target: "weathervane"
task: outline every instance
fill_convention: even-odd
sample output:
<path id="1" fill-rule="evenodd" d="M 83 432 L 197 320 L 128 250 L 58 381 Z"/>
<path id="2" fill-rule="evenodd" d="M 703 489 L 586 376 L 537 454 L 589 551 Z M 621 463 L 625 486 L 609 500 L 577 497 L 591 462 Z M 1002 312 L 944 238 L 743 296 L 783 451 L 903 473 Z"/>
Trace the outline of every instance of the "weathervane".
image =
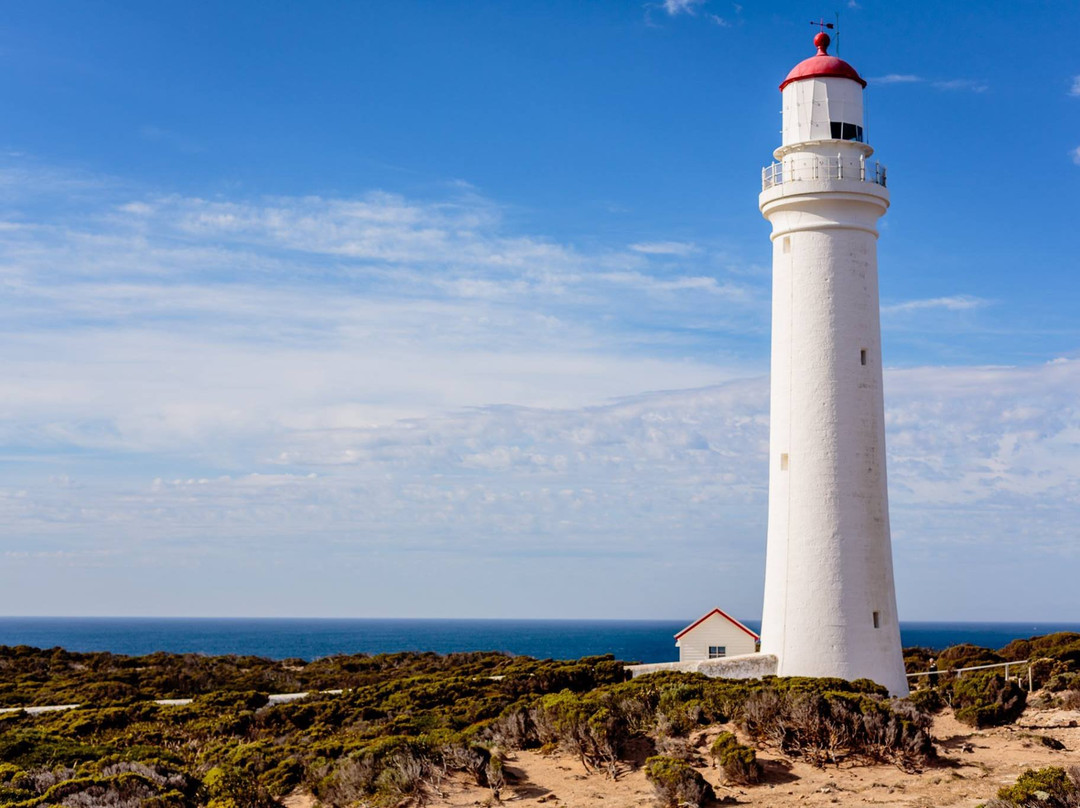
<path id="1" fill-rule="evenodd" d="M 826 29 L 835 30 L 835 37 L 833 43 L 835 46 L 835 50 L 837 57 L 839 54 L 839 12 L 835 12 L 836 22 L 834 23 L 825 22 L 823 17 L 817 21 L 810 21 L 809 25 L 818 26 L 822 34 Z"/>

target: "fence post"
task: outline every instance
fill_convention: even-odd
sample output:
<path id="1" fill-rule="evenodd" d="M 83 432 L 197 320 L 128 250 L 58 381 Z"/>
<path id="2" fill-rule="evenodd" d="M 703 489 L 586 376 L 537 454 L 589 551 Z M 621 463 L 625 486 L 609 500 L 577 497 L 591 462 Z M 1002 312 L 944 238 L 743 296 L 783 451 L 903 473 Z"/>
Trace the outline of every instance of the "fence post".
<path id="1" fill-rule="evenodd" d="M 1033 692 L 1033 681 L 1032 666 L 1030 660 L 1028 663 L 1028 675 L 1029 693 Z"/>

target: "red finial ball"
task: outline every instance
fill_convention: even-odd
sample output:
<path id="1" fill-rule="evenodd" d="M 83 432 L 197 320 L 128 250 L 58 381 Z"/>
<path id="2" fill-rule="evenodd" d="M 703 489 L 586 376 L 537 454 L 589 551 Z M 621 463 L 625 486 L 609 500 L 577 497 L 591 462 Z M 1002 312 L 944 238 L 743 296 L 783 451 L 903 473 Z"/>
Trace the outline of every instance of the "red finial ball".
<path id="1" fill-rule="evenodd" d="M 821 55 L 827 55 L 827 50 L 831 42 L 830 36 L 823 31 L 815 35 L 813 42 L 818 49 L 818 53 Z"/>

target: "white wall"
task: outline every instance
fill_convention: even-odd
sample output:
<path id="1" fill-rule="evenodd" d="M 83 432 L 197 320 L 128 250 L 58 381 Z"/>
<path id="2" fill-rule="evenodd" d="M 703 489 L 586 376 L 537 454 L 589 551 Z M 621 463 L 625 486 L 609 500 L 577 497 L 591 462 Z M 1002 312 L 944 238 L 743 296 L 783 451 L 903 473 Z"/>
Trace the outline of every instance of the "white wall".
<path id="1" fill-rule="evenodd" d="M 863 126 L 863 89 L 859 83 L 853 80 L 839 77 L 822 77 L 791 82 L 782 92 L 783 129 L 782 136 L 783 146 L 809 141 L 831 139 L 831 122 L 843 122 Z"/>
<path id="2" fill-rule="evenodd" d="M 677 640 L 680 651 L 680 662 L 708 660 L 708 646 L 725 646 L 727 657 L 755 653 L 755 639 L 718 614 L 714 614 Z"/>

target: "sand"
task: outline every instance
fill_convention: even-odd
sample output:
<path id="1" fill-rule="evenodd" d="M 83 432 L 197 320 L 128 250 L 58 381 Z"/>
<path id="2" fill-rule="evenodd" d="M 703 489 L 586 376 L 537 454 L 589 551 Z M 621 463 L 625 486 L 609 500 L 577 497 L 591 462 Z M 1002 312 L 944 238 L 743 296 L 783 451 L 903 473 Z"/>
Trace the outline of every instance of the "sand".
<path id="1" fill-rule="evenodd" d="M 765 782 L 755 787 L 727 787 L 719 770 L 706 766 L 698 769 L 715 788 L 720 804 L 784 808 L 788 806 L 891 806 L 911 808 L 935 808 L 953 806 L 972 808 L 994 796 L 1001 786 L 1011 785 L 1024 770 L 1052 765 L 1080 765 L 1080 711 L 1040 710 L 1029 708 L 1016 725 L 977 731 L 958 723 L 948 709 L 936 717 L 933 730 L 941 760 L 918 773 L 907 773 L 892 765 L 846 763 L 820 769 L 765 748 L 757 753 L 766 770 Z M 501 795 L 506 805 L 557 808 L 655 808 L 654 792 L 640 768 L 626 764 L 614 781 L 600 772 L 588 772 L 576 758 L 559 754 L 547 756 L 534 751 L 512 752 L 507 761 L 508 783 Z M 441 795 L 433 794 L 427 804 L 433 808 L 468 808 L 492 804 L 491 792 L 456 778 L 440 784 Z M 705 744 L 728 726 L 715 726 L 694 734 L 692 741 Z M 284 803 L 291 808 L 307 808 L 314 804 L 309 796 L 297 793 Z M 1063 743 L 1065 750 L 1054 750 L 1042 744 L 1037 736 L 1047 736 Z"/>

